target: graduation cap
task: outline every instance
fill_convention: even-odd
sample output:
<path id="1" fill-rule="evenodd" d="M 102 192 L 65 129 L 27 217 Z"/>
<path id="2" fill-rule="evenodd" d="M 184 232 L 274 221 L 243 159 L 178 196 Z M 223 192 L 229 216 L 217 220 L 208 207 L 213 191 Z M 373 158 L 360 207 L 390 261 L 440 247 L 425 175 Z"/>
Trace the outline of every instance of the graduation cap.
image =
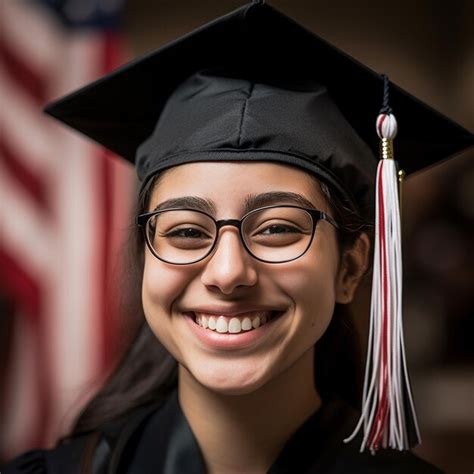
<path id="1" fill-rule="evenodd" d="M 397 128 L 392 106 L 401 125 L 395 144 L 396 158 L 405 172 L 410 174 L 444 160 L 474 143 L 472 134 L 370 69 L 262 1 L 256 1 L 223 16 L 49 105 L 45 111 L 135 164 L 142 186 L 164 169 L 181 164 L 199 161 L 271 161 L 301 167 L 328 183 L 354 210 L 370 217 L 375 204 L 376 234 L 369 348 L 361 418 L 354 435 L 361 429 L 364 433 L 361 449 L 387 447 L 406 449 L 420 440 L 406 366 L 401 325 L 401 260 L 397 176 L 393 142 Z M 377 159 L 380 149 L 383 160 Z"/>

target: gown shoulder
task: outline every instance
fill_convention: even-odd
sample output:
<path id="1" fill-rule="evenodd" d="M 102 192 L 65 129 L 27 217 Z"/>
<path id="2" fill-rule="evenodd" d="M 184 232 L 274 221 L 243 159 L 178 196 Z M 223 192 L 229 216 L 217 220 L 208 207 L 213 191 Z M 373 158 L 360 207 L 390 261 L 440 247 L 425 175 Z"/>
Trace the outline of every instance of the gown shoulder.
<path id="1" fill-rule="evenodd" d="M 351 442 L 346 443 L 342 440 L 347 438 L 356 426 L 359 415 L 349 404 L 341 400 L 335 400 L 325 404 L 306 421 L 291 437 L 285 445 L 276 461 L 269 470 L 269 474 L 289 474 L 296 472 L 303 474 L 395 474 L 402 472 L 406 474 L 441 474 L 442 471 L 409 451 L 402 451 L 391 449 L 381 449 L 373 455 L 369 451 L 359 452 L 362 439 L 360 432 Z"/>
<path id="2" fill-rule="evenodd" d="M 410 451 L 399 451 L 391 449 L 384 449 L 373 455 L 369 453 L 352 452 L 348 453 L 343 452 L 333 460 L 332 468 L 327 470 L 328 474 L 344 473 L 359 474 L 398 474 L 402 472 L 405 474 L 442 474 L 442 471 L 430 463 L 420 458 Z"/>
<path id="3" fill-rule="evenodd" d="M 0 469 L 1 474 L 80 474 L 80 461 L 85 445 L 86 437 L 79 437 L 64 443 L 63 443 L 52 449 L 38 449 L 30 450 L 16 457 Z"/>
<path id="4" fill-rule="evenodd" d="M 126 442 L 133 434 L 145 418 L 157 408 L 156 403 L 139 407 L 124 416 L 107 423 L 97 432 L 92 432 L 66 439 L 55 447 L 51 449 L 36 449 L 30 450 L 16 457 L 0 468 L 0 474 L 80 474 L 85 452 L 92 444 L 91 459 L 92 474 L 102 474 L 107 471 L 108 465 L 111 460 L 114 448 L 118 448 L 118 455 L 126 446 Z"/>

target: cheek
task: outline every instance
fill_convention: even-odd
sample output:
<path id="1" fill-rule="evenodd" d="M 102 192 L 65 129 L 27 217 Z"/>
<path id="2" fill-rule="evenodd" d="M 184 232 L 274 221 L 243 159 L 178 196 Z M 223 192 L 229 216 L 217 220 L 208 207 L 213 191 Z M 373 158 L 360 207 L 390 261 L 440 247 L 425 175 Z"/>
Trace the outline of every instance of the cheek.
<path id="1" fill-rule="evenodd" d="M 178 295 L 182 290 L 185 283 L 183 273 L 166 266 L 155 259 L 146 257 L 145 262 L 143 278 L 142 291 L 143 303 L 150 306 L 160 306 L 164 308 L 169 307 L 169 305 Z"/>
<path id="2" fill-rule="evenodd" d="M 187 285 L 189 277 L 185 277 L 187 273 L 175 267 L 168 266 L 149 255 L 145 257 L 145 262 L 142 287 L 142 300 L 144 313 L 147 321 L 152 330 L 161 342 L 171 353 L 175 355 L 176 350 L 173 338 L 172 322 L 173 320 L 172 309 L 174 301 L 182 294 Z"/>
<path id="3" fill-rule="evenodd" d="M 280 285 L 291 298 L 295 305 L 296 316 L 293 329 L 310 344 L 314 344 L 324 333 L 331 321 L 335 306 L 336 294 L 336 287 L 337 253 L 332 252 L 331 248 L 321 248 L 309 252 L 299 261 L 294 261 L 280 276 Z"/>
<path id="4" fill-rule="evenodd" d="M 317 265 L 312 268 L 307 267 L 299 269 L 295 268 L 285 274 L 282 284 L 295 302 L 296 310 L 298 314 L 297 321 L 303 324 L 306 329 L 311 331 L 312 336 L 320 337 L 329 323 L 333 313 L 335 304 L 335 294 L 334 275 L 326 270 L 322 271 Z"/>

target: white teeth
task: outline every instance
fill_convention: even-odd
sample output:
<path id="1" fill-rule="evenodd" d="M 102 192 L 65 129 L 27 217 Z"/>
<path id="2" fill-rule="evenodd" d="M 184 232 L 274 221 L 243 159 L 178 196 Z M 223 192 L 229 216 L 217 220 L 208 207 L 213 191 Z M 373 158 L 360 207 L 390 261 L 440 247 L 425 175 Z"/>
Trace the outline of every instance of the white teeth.
<path id="1" fill-rule="evenodd" d="M 264 324 L 270 320 L 270 315 L 266 312 L 261 312 L 252 318 L 246 316 L 241 321 L 238 317 L 229 318 L 222 316 L 207 316 L 203 314 L 196 314 L 196 323 L 206 329 L 210 329 L 220 333 L 226 333 L 237 334 L 244 331 L 249 331 L 257 328 Z"/>
<path id="2" fill-rule="evenodd" d="M 216 331 L 220 333 L 224 333 L 228 332 L 228 326 L 227 322 L 224 317 L 219 317 L 217 321 L 216 327 Z"/>
<path id="3" fill-rule="evenodd" d="M 248 330 L 252 329 L 252 323 L 250 319 L 251 318 L 245 317 L 242 322 L 241 327 L 242 330 Z"/>
<path id="4" fill-rule="evenodd" d="M 240 320 L 237 318 L 232 318 L 229 323 L 228 326 L 228 332 L 233 333 L 238 333 L 242 331 Z"/>

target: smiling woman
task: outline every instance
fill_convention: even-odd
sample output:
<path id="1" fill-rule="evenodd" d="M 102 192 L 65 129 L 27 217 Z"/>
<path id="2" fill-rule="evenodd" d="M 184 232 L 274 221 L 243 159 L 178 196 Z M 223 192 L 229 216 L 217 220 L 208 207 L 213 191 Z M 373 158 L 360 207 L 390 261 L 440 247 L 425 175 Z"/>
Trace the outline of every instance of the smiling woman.
<path id="1" fill-rule="evenodd" d="M 50 106 L 47 111 L 135 163 L 141 182 L 132 230 L 129 292 L 136 303 L 132 311 L 143 319 L 139 331 L 110 379 L 83 411 L 71 433 L 54 450 L 30 452 L 15 461 L 5 472 L 75 472 L 112 473 L 332 473 L 393 472 L 434 473 L 440 471 L 407 451 L 419 438 L 405 363 L 400 313 L 401 276 L 400 272 L 398 200 L 392 144 L 397 125 L 388 103 L 389 83 L 262 2 L 253 2 Z M 458 151 L 473 140 L 470 134 L 396 87 L 393 102 L 404 115 L 406 131 L 400 145 L 407 171 L 414 171 Z M 375 257 L 369 355 L 360 414 L 362 376 L 357 339 L 347 304 L 351 302 L 363 276 L 369 272 L 373 248 Z M 384 90 L 383 110 L 377 122 L 384 157 L 376 175 L 373 108 Z M 296 57 L 299 50 L 310 51 L 317 68 Z"/>
<path id="2" fill-rule="evenodd" d="M 329 189 L 307 173 L 289 166 L 269 163 L 198 163 L 183 165 L 164 172 L 142 192 L 136 211 L 137 215 L 152 209 L 164 198 L 191 194 L 215 202 L 217 217 L 242 217 L 247 196 L 257 193 L 265 195 L 265 189 L 278 189 L 280 197 L 299 194 L 312 206 L 338 217 L 344 230 L 336 232 L 331 224 L 320 222 L 317 226 L 311 249 L 300 259 L 280 265 L 260 263 L 244 250 L 237 231 L 231 228 L 226 241 L 224 228 L 215 252 L 210 259 L 189 267 L 181 267 L 161 262 L 146 248 L 143 234 L 136 227 L 133 263 L 137 274 L 143 274 L 143 307 L 137 306 L 136 311 L 144 311 L 148 324 L 143 326 L 137 339 L 113 377 L 87 408 L 79 419 L 74 432 L 75 436 L 101 430 L 117 417 L 139 407 L 154 407 L 174 393 L 179 378 L 179 410 L 184 412 L 188 421 L 183 433 L 202 433 L 202 438 L 222 439 L 222 451 L 226 452 L 221 472 L 231 472 L 232 465 L 244 472 L 265 472 L 264 465 L 273 463 L 288 436 L 288 426 L 293 431 L 314 412 L 320 413 L 321 399 L 335 410 L 334 401 L 339 400 L 337 407 L 345 414 L 344 420 L 334 420 L 334 433 L 348 434 L 347 421 L 354 417 L 359 397 L 360 373 L 357 343 L 350 316 L 343 305 L 336 302 L 336 271 L 347 286 L 338 296 L 341 302 L 347 302 L 367 262 L 368 241 L 364 236 L 359 245 L 348 246 L 360 237 L 361 219 L 343 207 L 330 194 Z M 268 311 L 278 310 L 278 316 L 240 335 L 219 333 L 217 329 L 199 328 L 193 318 L 186 317 L 191 312 L 217 319 L 230 315 L 254 314 L 256 318 Z M 220 427 L 223 413 L 212 421 L 213 413 L 221 412 L 230 402 L 233 406 L 231 413 L 242 420 L 241 433 L 259 433 L 260 439 L 248 437 L 248 442 L 233 453 L 224 446 L 233 440 L 231 425 L 225 428 L 230 437 L 215 433 L 209 426 Z M 177 472 L 196 472 L 189 469 L 211 469 L 203 449 L 203 456 L 189 457 L 184 471 L 179 471 L 181 464 L 174 466 Z M 222 189 L 217 186 L 210 191 L 206 184 L 211 177 L 224 186 L 231 182 L 238 183 L 236 194 L 222 199 Z M 136 458 L 156 468 L 149 451 L 144 450 Z M 129 444 L 120 453 L 121 464 L 134 448 Z M 298 462 L 311 462 L 311 447 Z M 251 171 L 252 180 L 244 180 L 245 172 Z M 342 254 L 347 267 L 340 272 Z M 269 444 L 267 452 L 262 452 L 261 444 Z M 281 199 L 281 206 L 294 201 Z M 250 340 L 236 340 L 251 335 Z M 345 242 L 345 253 L 339 242 Z M 206 417 L 194 415 L 206 412 Z"/>

